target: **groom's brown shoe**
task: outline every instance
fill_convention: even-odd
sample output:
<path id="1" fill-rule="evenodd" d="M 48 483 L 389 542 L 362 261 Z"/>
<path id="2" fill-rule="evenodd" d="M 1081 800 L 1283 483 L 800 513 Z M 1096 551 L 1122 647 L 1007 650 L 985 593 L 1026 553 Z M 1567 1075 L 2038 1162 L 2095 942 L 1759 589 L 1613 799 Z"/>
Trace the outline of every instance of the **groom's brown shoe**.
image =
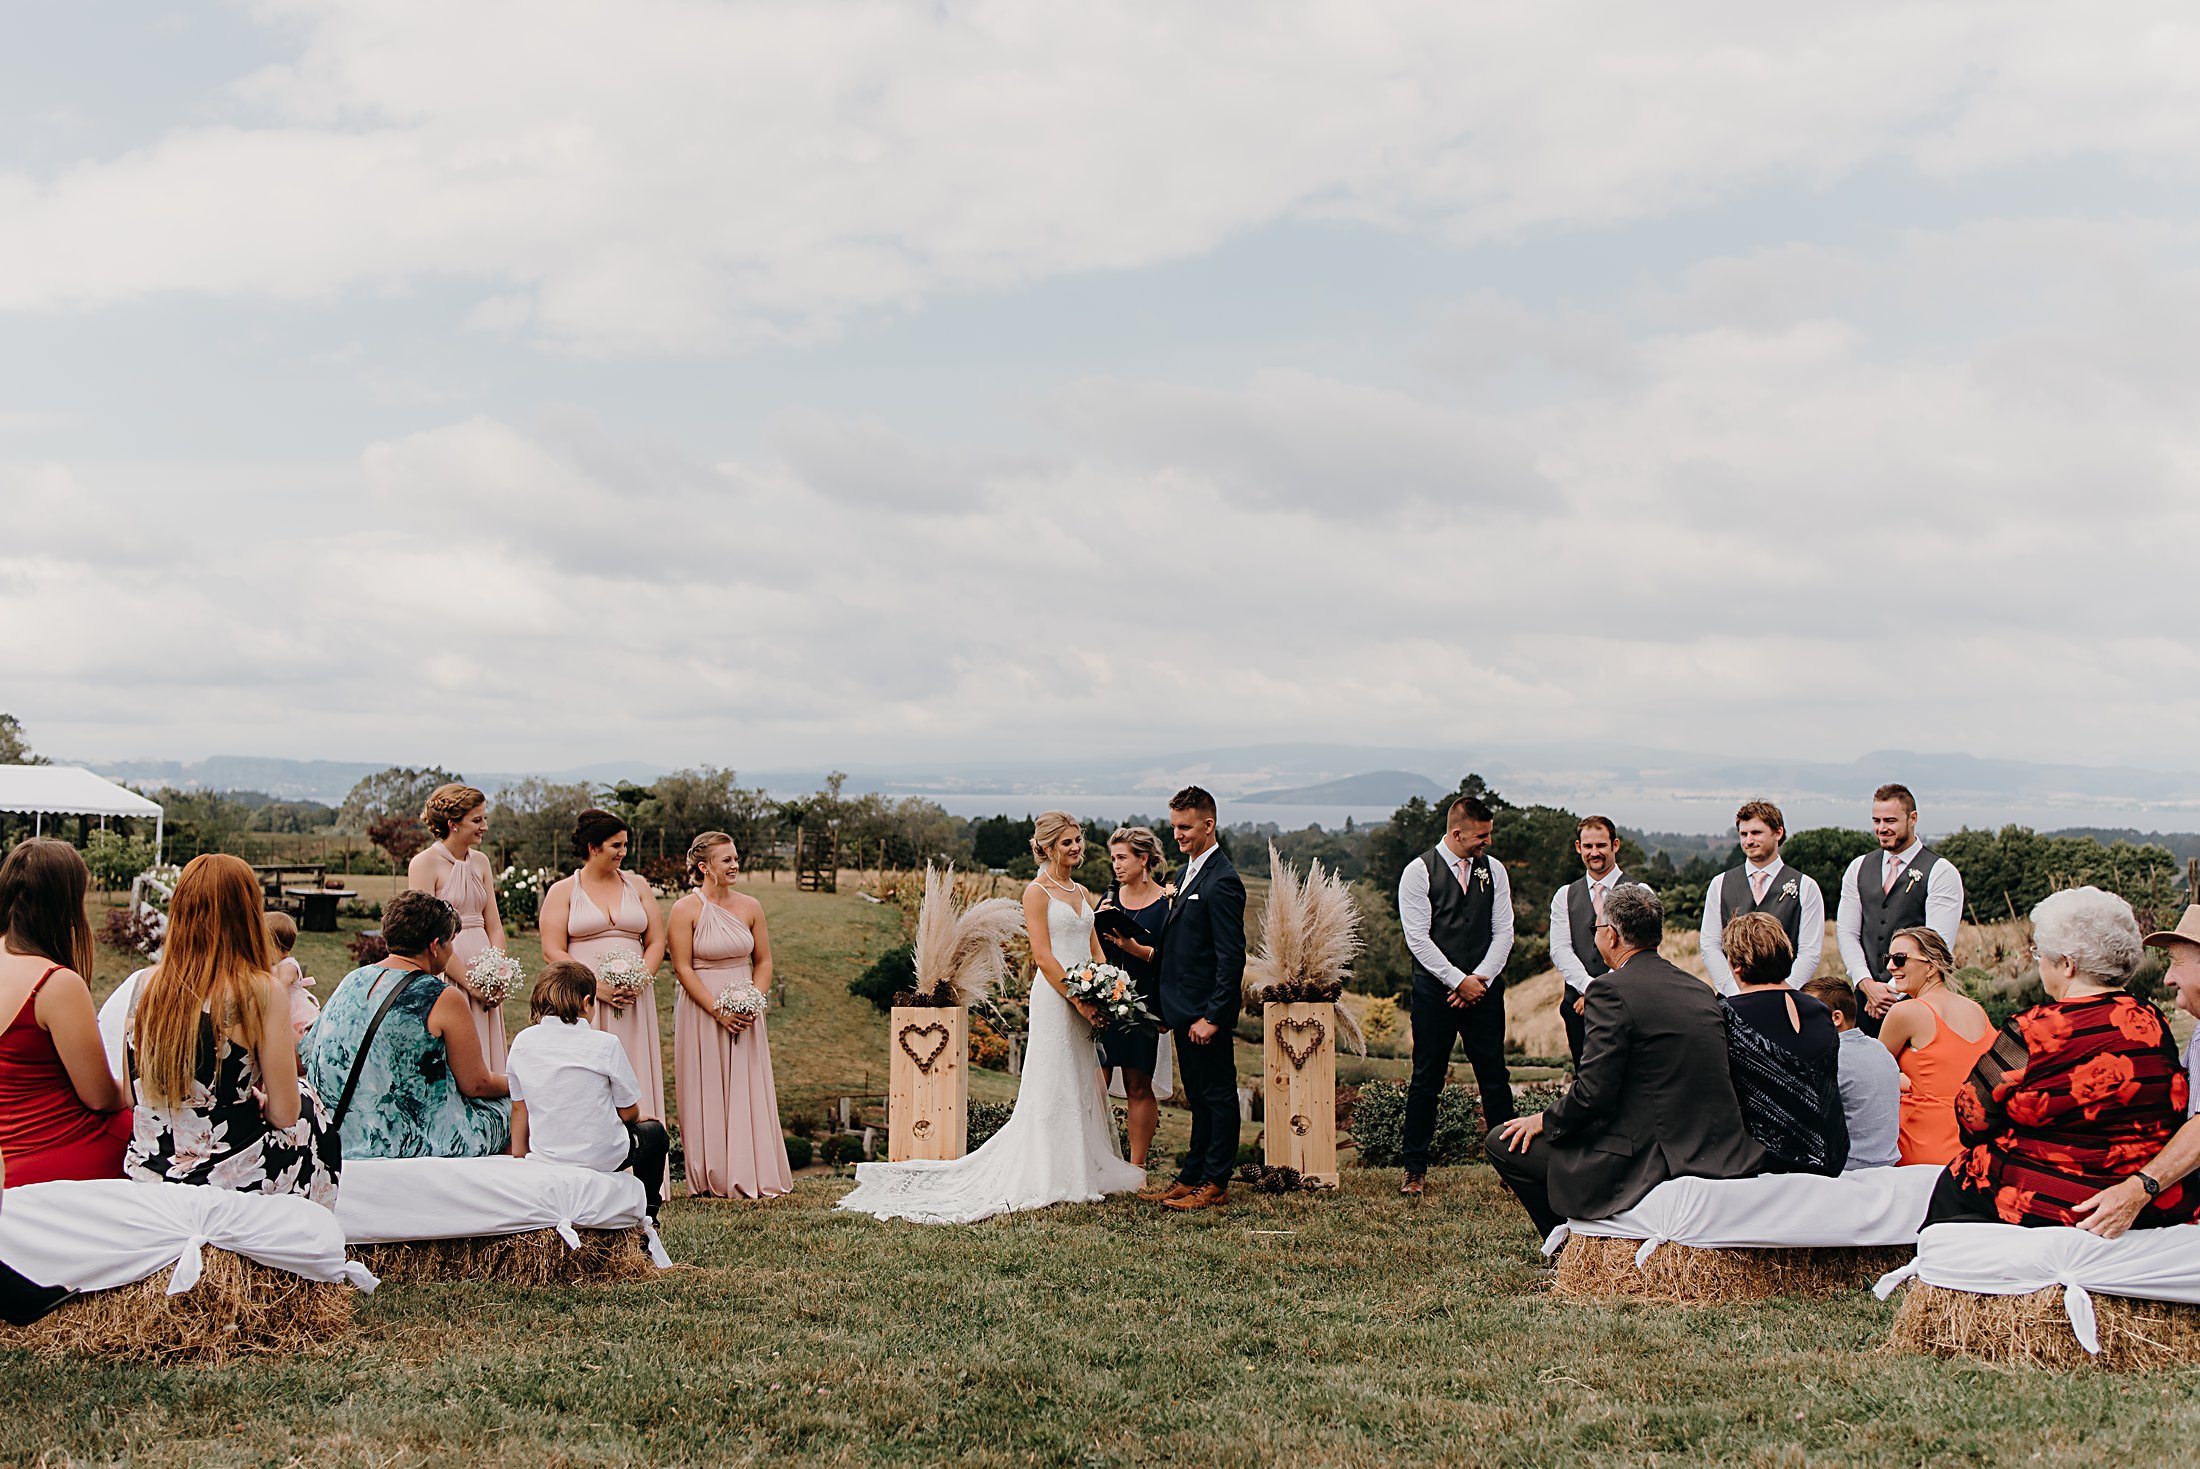
<path id="1" fill-rule="evenodd" d="M 1227 1191 L 1224 1185 L 1208 1184 L 1187 1191 L 1182 1197 L 1164 1201 L 1164 1206 L 1173 1210 L 1188 1212 L 1221 1206 L 1227 1202 Z"/>
<path id="2" fill-rule="evenodd" d="M 1174 1181 L 1163 1190 L 1156 1192 L 1142 1192 L 1137 1196 L 1144 1201 L 1165 1204 L 1184 1197 L 1196 1191 L 1194 1187 L 1181 1181 Z"/>

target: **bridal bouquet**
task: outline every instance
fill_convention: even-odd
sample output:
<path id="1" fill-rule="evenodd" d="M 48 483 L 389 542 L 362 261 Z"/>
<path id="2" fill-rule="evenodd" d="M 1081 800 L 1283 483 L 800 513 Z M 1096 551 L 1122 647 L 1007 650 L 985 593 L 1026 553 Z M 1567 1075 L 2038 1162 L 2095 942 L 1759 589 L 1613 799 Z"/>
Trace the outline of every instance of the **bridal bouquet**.
<path id="1" fill-rule="evenodd" d="M 614 1007 L 622 1009 L 636 999 L 650 982 L 650 976 L 644 969 L 639 956 L 619 954 L 606 961 L 598 972 L 599 985 L 611 995 Z"/>
<path id="2" fill-rule="evenodd" d="M 520 984 L 525 976 L 524 965 L 498 948 L 492 947 L 485 950 L 468 966 L 467 976 L 470 986 L 485 1001 L 500 1005 Z"/>
<path id="3" fill-rule="evenodd" d="M 1147 1006 L 1128 973 L 1113 964 L 1086 962 L 1065 971 L 1065 988 L 1070 999 L 1091 1004 L 1101 1012 L 1101 1028 L 1150 1031 L 1159 1029 L 1159 1019 Z"/>
<path id="4" fill-rule="evenodd" d="M 737 982 L 728 985 L 719 992 L 714 1003 L 716 1014 L 727 1019 L 746 1017 L 752 1019 L 762 1015 L 767 1005 L 767 1000 L 763 993 L 750 984 Z M 733 1038 L 737 1045 L 743 1033 L 736 1030 Z"/>

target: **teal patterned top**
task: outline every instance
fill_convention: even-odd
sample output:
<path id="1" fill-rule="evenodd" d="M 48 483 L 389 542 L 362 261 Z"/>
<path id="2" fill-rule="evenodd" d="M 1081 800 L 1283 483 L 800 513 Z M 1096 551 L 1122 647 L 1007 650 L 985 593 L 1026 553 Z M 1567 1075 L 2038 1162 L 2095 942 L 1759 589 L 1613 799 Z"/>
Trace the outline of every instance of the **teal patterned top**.
<path id="1" fill-rule="evenodd" d="M 428 1030 L 428 1015 L 446 986 L 440 976 L 370 964 L 346 975 L 303 1040 L 307 1076 L 330 1110 L 338 1104 L 364 1031 L 395 983 L 405 986 L 374 1035 L 360 1081 L 341 1127 L 343 1158 L 488 1156 L 506 1151 L 509 1139 L 509 1105 L 501 1098 L 480 1099 L 463 1096 L 451 1072 L 445 1043 Z"/>

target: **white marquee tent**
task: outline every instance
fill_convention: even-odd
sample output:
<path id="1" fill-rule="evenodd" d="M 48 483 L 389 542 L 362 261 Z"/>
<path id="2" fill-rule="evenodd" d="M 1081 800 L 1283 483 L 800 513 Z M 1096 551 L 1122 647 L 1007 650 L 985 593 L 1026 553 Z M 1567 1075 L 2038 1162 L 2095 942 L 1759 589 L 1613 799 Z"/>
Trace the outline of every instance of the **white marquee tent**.
<path id="1" fill-rule="evenodd" d="M 82 768 L 59 766 L 0 765 L 0 811 L 32 815 L 35 830 L 42 833 L 44 816 L 99 816 L 103 827 L 107 817 L 151 817 L 155 823 L 156 858 L 164 842 L 164 810 L 157 802 Z"/>

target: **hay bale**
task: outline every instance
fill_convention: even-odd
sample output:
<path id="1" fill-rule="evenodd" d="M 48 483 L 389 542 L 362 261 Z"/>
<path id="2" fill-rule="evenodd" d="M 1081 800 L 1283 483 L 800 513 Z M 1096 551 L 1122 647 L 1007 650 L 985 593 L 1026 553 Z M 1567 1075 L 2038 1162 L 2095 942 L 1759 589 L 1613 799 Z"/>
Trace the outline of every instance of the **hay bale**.
<path id="1" fill-rule="evenodd" d="M 1914 1281 L 1906 1285 L 1888 1345 L 1891 1351 L 1975 1359 L 2001 1365 L 2065 1371 L 2094 1366 L 2116 1371 L 2141 1371 L 2188 1366 L 2200 1360 L 2200 1306 L 2140 1300 L 2091 1292 L 2101 1353 L 2087 1354 L 2071 1328 L 2060 1285 L 2021 1295 L 1996 1296 L 1941 1288 Z"/>
<path id="2" fill-rule="evenodd" d="M 352 1254 L 387 1283 L 474 1280 L 520 1285 L 607 1283 L 654 1277 L 658 1273 L 648 1254 L 644 1231 L 638 1227 L 621 1230 L 579 1229 L 581 1247 L 571 1249 L 553 1228 L 508 1235 L 356 1245 Z"/>
<path id="3" fill-rule="evenodd" d="M 1634 1263 L 1642 1240 L 1573 1234 L 1559 1254 L 1554 1293 L 1563 1297 L 1644 1299 L 1669 1302 L 1728 1303 L 1787 1295 L 1817 1297 L 1845 1294 L 1870 1286 L 1880 1275 L 1907 1262 L 1915 1254 L 1911 1247 L 1786 1248 L 1710 1249 L 1667 1243 L 1660 1246 L 1642 1268 Z"/>
<path id="4" fill-rule="evenodd" d="M 168 1269 L 131 1285 L 77 1296 L 29 1328 L 0 1327 L 0 1343 L 46 1354 L 83 1354 L 166 1362 L 186 1361 L 217 1364 L 248 1355 L 321 1355 L 333 1349 L 352 1330 L 355 1289 L 348 1284 L 315 1282 L 210 1246 L 204 1250 L 202 1277 L 190 1291 L 167 1295 Z"/>

